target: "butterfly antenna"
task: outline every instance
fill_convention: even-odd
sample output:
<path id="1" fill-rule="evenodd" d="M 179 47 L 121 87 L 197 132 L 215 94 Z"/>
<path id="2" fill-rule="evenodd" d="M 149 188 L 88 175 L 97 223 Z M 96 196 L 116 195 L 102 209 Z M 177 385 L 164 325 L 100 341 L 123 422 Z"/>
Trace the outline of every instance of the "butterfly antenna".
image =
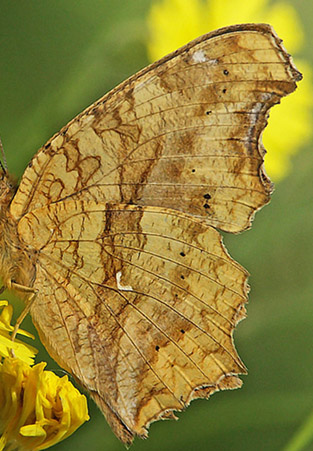
<path id="1" fill-rule="evenodd" d="M 3 160 L 3 164 L 1 160 L 0 161 L 0 165 L 4 173 L 7 173 L 7 163 L 4 151 L 3 145 L 0 137 L 0 149 L 2 156 Z"/>

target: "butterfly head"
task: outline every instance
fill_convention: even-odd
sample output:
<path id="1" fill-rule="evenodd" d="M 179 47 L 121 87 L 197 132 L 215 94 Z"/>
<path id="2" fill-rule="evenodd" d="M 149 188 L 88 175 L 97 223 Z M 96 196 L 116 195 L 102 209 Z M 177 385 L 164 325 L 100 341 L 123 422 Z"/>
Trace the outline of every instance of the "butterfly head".
<path id="1" fill-rule="evenodd" d="M 17 184 L 14 180 L 12 176 L 6 172 L 1 167 L 0 174 L 0 207 L 1 211 L 2 209 L 7 207 L 11 201 L 15 193 L 17 188 Z"/>

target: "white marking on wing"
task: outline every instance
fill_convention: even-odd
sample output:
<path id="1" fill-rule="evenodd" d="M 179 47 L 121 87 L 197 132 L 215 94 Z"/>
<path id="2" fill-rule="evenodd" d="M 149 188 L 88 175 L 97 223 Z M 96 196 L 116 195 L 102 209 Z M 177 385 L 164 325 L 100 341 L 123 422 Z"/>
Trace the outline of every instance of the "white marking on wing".
<path id="1" fill-rule="evenodd" d="M 126 285 L 126 286 L 121 285 L 120 280 L 121 282 L 122 272 L 120 271 L 119 270 L 116 274 L 116 276 L 117 288 L 122 291 L 133 291 L 133 289 L 130 285 Z"/>

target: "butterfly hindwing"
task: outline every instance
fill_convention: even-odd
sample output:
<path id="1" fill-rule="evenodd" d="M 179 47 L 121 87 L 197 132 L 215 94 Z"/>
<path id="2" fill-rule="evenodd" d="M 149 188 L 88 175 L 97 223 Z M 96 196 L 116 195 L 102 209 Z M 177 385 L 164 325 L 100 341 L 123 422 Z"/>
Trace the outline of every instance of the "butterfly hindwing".
<path id="1" fill-rule="evenodd" d="M 103 403 L 107 404 L 132 434 L 144 435 L 148 424 L 174 409 L 179 411 L 194 398 L 207 396 L 228 380 L 230 387 L 238 386 L 236 375 L 246 371 L 233 345 L 232 334 L 236 324 L 244 315 L 244 305 L 247 299 L 246 271 L 229 257 L 222 244 L 219 233 L 213 228 L 190 216 L 172 210 L 120 205 L 108 205 L 94 202 L 66 201 L 38 209 L 24 216 L 19 225 L 20 236 L 26 245 L 31 245 L 38 253 L 37 275 L 34 287 L 40 291 L 31 311 L 33 319 L 48 350 L 67 369 L 74 373 L 81 383 Z"/>

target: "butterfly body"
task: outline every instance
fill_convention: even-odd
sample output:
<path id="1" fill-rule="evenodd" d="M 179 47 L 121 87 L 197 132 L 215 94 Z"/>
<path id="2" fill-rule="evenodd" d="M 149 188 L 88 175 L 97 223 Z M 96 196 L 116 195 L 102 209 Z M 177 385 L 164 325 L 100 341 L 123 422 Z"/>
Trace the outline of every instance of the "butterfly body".
<path id="1" fill-rule="evenodd" d="M 264 150 L 259 137 L 266 124 L 268 109 L 293 90 L 301 77 L 270 26 L 247 24 L 225 28 L 201 37 L 130 78 L 80 114 L 42 147 L 26 169 L 17 192 L 10 188 L 4 175 L 0 189 L 0 271 L 5 285 L 10 288 L 13 282 L 37 293 L 31 307 L 32 318 L 47 349 L 57 362 L 75 376 L 97 402 L 117 436 L 127 444 L 136 435 L 145 437 L 150 423 L 159 419 L 173 417 L 173 410 L 181 410 L 197 397 L 207 398 L 217 390 L 240 387 L 238 375 L 247 372 L 233 345 L 233 332 L 237 323 L 244 318 L 247 299 L 247 272 L 228 255 L 217 228 L 235 233 L 250 227 L 255 212 L 269 201 L 272 186 L 263 169 Z"/>
<path id="2" fill-rule="evenodd" d="M 5 287 L 13 289 L 12 283 L 17 283 L 23 286 L 31 287 L 33 283 L 35 275 L 35 262 L 31 250 L 25 248 L 25 246 L 19 239 L 17 231 L 17 221 L 12 218 L 9 207 L 17 189 L 16 184 L 11 176 L 6 174 L 2 174 L 0 185 L 0 273 L 1 278 Z M 19 291 L 17 294 L 22 295 Z"/>

